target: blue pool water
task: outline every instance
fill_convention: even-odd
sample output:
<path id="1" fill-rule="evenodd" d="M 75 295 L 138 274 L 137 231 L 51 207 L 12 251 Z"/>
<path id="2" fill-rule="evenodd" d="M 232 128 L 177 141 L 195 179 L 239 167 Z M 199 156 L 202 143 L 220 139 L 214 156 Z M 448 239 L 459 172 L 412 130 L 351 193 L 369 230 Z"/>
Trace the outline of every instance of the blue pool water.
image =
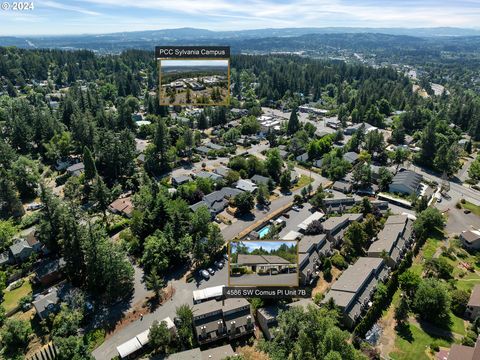
<path id="1" fill-rule="evenodd" d="M 264 227 L 258 231 L 259 237 L 260 239 L 266 236 L 268 233 L 270 229 L 270 226 L 266 226 Z"/>

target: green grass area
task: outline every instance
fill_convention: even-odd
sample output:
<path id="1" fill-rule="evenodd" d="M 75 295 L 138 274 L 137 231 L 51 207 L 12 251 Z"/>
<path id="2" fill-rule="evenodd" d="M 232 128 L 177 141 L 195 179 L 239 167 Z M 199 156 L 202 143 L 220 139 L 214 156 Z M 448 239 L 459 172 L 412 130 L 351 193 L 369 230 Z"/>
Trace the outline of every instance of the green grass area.
<path id="1" fill-rule="evenodd" d="M 480 216 L 480 206 L 479 206 L 467 201 L 464 201 L 466 202 L 461 204 L 464 209 L 468 209 L 469 210 L 473 213 L 478 216 Z"/>
<path id="2" fill-rule="evenodd" d="M 302 174 L 299 179 L 297 183 L 298 184 L 295 184 L 294 190 L 297 189 L 302 188 L 306 186 L 312 182 L 313 180 L 314 179 L 306 175 Z"/>
<path id="3" fill-rule="evenodd" d="M 32 294 L 32 287 L 29 280 L 26 278 L 22 286 L 18 288 L 11 291 L 4 291 L 4 299 L 2 305 L 7 313 L 12 310 L 19 305 L 18 304 L 19 300 L 23 297 Z"/>
<path id="4" fill-rule="evenodd" d="M 450 327 L 450 331 L 457 334 L 462 335 L 466 335 L 465 325 L 463 319 L 459 318 L 452 313 L 450 315 L 452 322 L 451 326 Z"/>
<path id="5" fill-rule="evenodd" d="M 397 360 L 409 360 L 413 359 L 418 360 L 429 360 L 430 358 L 427 354 L 429 346 L 434 342 L 440 346 L 449 347 L 452 341 L 443 338 L 431 336 L 415 325 L 409 324 L 407 331 L 402 332 L 401 334 L 397 334 L 395 341 L 395 346 L 398 350 L 389 354 L 392 359 Z"/>
<path id="6" fill-rule="evenodd" d="M 424 259 L 427 260 L 432 259 L 434 254 L 441 245 L 441 240 L 433 238 L 428 238 L 425 243 L 422 249 L 422 254 Z"/>

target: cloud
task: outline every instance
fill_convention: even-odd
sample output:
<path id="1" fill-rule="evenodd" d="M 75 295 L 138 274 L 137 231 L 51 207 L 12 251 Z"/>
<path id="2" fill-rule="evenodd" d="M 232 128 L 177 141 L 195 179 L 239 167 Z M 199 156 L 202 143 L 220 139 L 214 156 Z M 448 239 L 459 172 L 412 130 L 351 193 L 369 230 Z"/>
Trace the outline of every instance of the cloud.
<path id="1" fill-rule="evenodd" d="M 47 0 L 40 0 L 42 1 L 38 1 L 38 4 L 45 7 L 68 11 L 78 12 L 79 13 L 87 15 L 97 16 L 101 15 L 101 13 L 82 8 L 82 7 L 67 5 L 53 1 Z"/>

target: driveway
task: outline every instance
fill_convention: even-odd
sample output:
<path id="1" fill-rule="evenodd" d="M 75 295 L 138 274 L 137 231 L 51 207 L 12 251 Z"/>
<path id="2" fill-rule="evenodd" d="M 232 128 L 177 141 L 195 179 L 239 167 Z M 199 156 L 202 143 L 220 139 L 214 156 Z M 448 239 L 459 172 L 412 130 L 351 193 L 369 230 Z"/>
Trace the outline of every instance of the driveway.
<path id="1" fill-rule="evenodd" d="M 201 289 L 209 287 L 227 284 L 228 266 L 224 266 L 222 270 L 217 271 L 208 281 L 203 280 L 187 283 L 183 277 L 184 271 L 174 273 L 168 283 L 168 287 L 172 286 L 175 292 L 171 300 L 158 307 L 154 312 L 144 315 L 143 320 L 137 320 L 129 324 L 113 334 L 107 335 L 107 339 L 96 349 L 92 353 L 96 360 L 109 360 L 118 355 L 116 347 L 132 338 L 138 334 L 148 329 L 155 320 L 160 321 L 168 316 L 173 320 L 176 312 L 176 308 L 183 304 L 187 304 L 193 307 L 193 301 L 192 292 L 197 289 Z"/>

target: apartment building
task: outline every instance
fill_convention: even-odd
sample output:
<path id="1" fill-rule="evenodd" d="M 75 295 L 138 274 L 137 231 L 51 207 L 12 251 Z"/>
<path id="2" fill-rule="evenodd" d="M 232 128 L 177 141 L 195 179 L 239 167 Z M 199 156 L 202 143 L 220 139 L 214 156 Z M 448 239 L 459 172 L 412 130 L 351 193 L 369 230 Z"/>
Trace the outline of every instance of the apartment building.
<path id="1" fill-rule="evenodd" d="M 397 266 L 413 243 L 412 229 L 413 221 L 409 219 L 407 215 L 391 215 L 386 221 L 383 229 L 378 233 L 375 241 L 370 246 L 367 253 L 369 257 L 382 257 L 386 256 L 387 265 L 393 268 Z"/>
<path id="2" fill-rule="evenodd" d="M 250 310 L 250 304 L 245 298 L 231 298 L 221 301 L 208 301 L 193 305 L 193 318 L 195 333 L 197 337 L 197 341 L 201 345 L 224 339 L 233 339 L 253 333 L 254 328 L 253 321 Z"/>
<path id="3" fill-rule="evenodd" d="M 386 281 L 388 274 L 388 270 L 382 258 L 360 257 L 355 263 L 345 270 L 338 280 L 334 283 L 326 295 L 322 303 L 327 303 L 331 298 L 342 311 L 344 324 L 351 328 L 367 310 L 371 305 L 371 299 L 379 281 Z"/>
<path id="4" fill-rule="evenodd" d="M 325 245 L 330 245 L 325 234 L 321 234 L 321 235 L 305 236 L 298 242 L 299 264 L 300 285 L 310 285 L 318 278 L 320 269 L 322 255 L 319 253 L 319 249 L 324 249 Z"/>
<path id="5" fill-rule="evenodd" d="M 327 238 L 334 246 L 338 246 L 342 243 L 343 239 L 344 233 L 348 226 L 354 221 L 359 222 L 363 220 L 363 214 L 345 214 L 340 216 L 328 218 L 323 224 L 324 232 L 327 236 Z"/>

